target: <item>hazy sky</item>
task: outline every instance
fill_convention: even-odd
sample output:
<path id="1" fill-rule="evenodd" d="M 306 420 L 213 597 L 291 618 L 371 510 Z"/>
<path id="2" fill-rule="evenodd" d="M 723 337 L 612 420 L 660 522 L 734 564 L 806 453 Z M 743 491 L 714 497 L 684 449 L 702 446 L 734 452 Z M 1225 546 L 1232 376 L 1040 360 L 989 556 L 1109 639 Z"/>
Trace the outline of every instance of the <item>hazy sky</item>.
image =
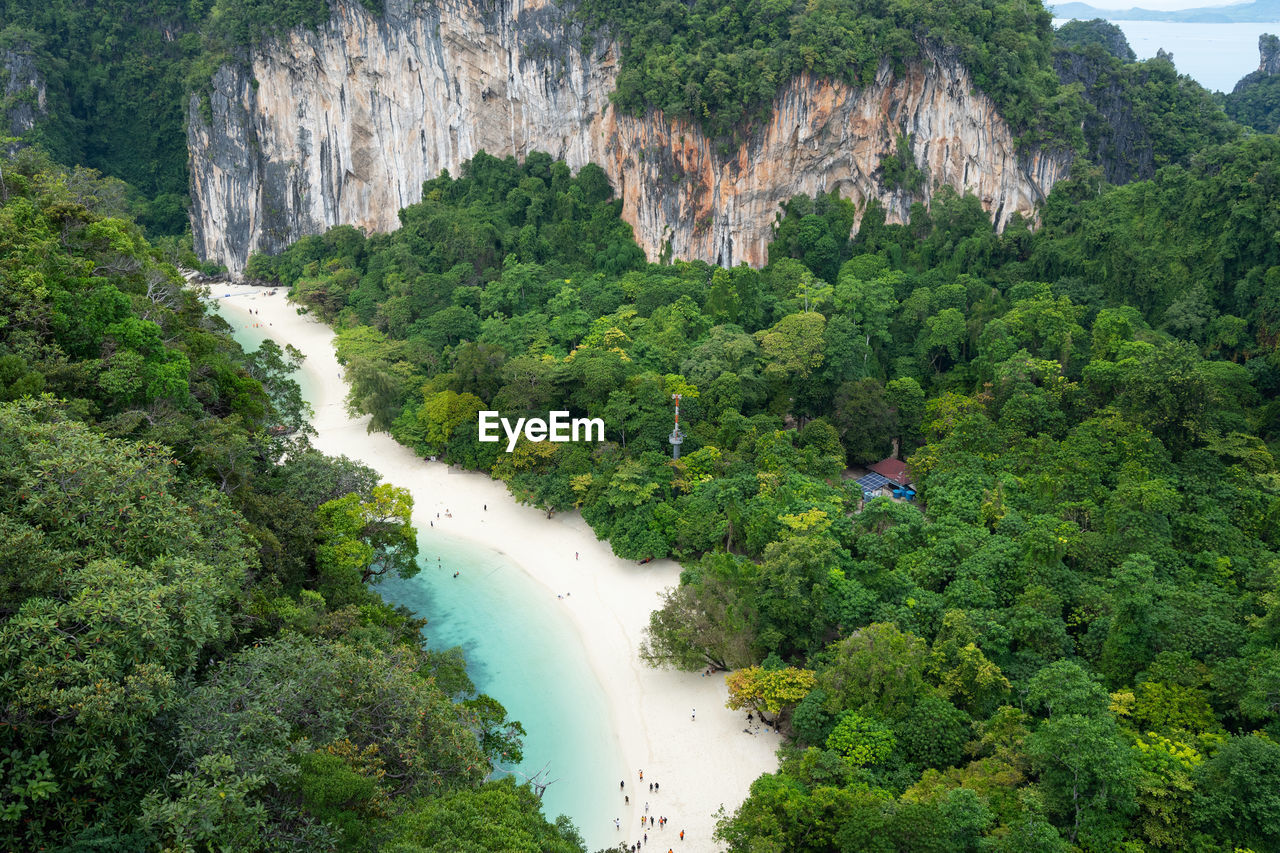
<path id="1" fill-rule="evenodd" d="M 1237 4 L 1246 0 L 1081 0 L 1097 8 L 1116 9 L 1141 8 L 1155 10 L 1172 10 Z M 1053 6 L 1053 0 L 1047 0 L 1046 5 Z"/>

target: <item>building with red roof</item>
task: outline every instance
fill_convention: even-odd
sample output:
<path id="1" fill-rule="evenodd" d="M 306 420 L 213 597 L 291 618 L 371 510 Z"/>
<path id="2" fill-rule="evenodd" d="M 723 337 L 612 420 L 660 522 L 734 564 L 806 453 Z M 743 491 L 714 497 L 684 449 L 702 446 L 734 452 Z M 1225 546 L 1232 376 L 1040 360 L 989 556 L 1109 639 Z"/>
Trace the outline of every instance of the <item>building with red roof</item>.
<path id="1" fill-rule="evenodd" d="M 913 486 L 914 480 L 906 464 L 897 458 L 889 457 L 869 466 L 870 472 L 856 481 L 862 489 L 864 503 L 881 496 L 911 500 L 915 494 Z"/>
<path id="2" fill-rule="evenodd" d="M 914 481 L 905 462 L 891 456 L 869 466 L 870 470 L 882 476 L 891 483 L 899 487 L 909 487 L 913 485 Z"/>

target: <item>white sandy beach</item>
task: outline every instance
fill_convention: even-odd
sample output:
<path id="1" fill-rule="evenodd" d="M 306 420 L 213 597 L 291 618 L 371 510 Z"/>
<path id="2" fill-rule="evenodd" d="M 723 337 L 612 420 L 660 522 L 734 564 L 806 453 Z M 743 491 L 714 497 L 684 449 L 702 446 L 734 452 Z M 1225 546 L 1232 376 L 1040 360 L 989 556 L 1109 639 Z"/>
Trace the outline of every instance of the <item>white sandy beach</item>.
<path id="1" fill-rule="evenodd" d="M 344 406 L 346 387 L 332 347 L 333 332 L 325 325 L 298 313 L 281 288 L 275 297 L 249 286 L 216 284 L 212 295 L 233 294 L 223 302 L 224 316 L 233 321 L 262 324 L 270 337 L 298 348 L 307 357 L 303 368 L 316 388 L 314 446 L 328 454 L 349 456 L 377 470 L 386 481 L 411 490 L 415 501 L 414 522 L 421 530 L 432 520 L 442 531 L 500 551 L 552 594 L 568 594 L 563 603 L 582 643 L 581 650 L 604 690 L 626 762 L 612 785 L 625 778 L 630 807 L 618 792 L 616 813 L 600 816 L 612 837 L 629 844 L 640 839 L 639 822 L 647 800 L 653 814 L 670 818 L 666 830 L 651 829 L 645 850 L 698 852 L 719 850 L 712 838 L 717 808 L 732 810 L 742 803 L 754 778 L 777 767 L 774 752 L 781 738 L 765 729 L 759 734 L 744 733 L 746 714 L 726 709 L 724 678 L 650 669 L 637 658 L 642 632 L 662 590 L 678 583 L 679 565 L 667 559 L 642 566 L 614 557 L 607 542 L 599 542 L 578 513 L 562 513 L 549 520 L 544 512 L 516 503 L 502 482 L 421 459 L 384 433 L 366 433 L 367 417 L 350 418 Z M 658 781 L 662 792 L 651 797 L 646 785 Z M 621 818 L 622 831 L 613 831 L 613 817 Z M 589 837 L 603 837 L 597 825 Z"/>

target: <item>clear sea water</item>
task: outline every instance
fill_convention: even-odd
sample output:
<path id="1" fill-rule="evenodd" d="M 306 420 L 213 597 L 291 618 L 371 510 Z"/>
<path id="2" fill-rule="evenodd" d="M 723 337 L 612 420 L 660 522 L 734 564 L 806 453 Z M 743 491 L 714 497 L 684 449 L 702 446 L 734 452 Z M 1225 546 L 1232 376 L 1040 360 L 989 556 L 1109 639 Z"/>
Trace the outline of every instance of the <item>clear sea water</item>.
<path id="1" fill-rule="evenodd" d="M 526 730 L 523 764 L 510 768 L 520 775 L 542 774 L 542 780 L 552 782 L 544 796 L 544 812 L 552 819 L 559 814 L 570 815 L 593 851 L 606 845 L 616 807 L 619 750 L 601 688 L 585 661 L 578 636 L 567 618 L 558 613 L 562 603 L 499 553 L 448 537 L 429 527 L 418 535 L 423 572 L 409 580 L 389 579 L 377 588 L 387 602 L 403 605 L 429 621 L 425 632 L 430 648 L 462 647 L 467 657 L 469 674 L 479 689 L 502 702 L 510 718 L 520 720 Z"/>
<path id="2" fill-rule="evenodd" d="M 497 552 L 419 525 L 420 574 L 408 581 L 392 578 L 377 587 L 386 602 L 405 606 L 429 622 L 424 632 L 430 649 L 463 648 L 469 674 L 479 690 L 502 702 L 510 718 L 521 721 L 526 731 L 523 763 L 505 768 L 521 778 L 537 774 L 550 783 L 543 798 L 543 811 L 551 820 L 563 813 L 572 819 L 592 851 L 616 841 L 612 821 L 617 811 L 616 781 L 623 771 L 617 734 L 613 731 L 603 691 L 583 656 L 581 642 L 559 600 Z M 247 350 L 255 349 L 267 336 L 267 330 L 233 321 L 235 339 Z M 304 368 L 297 377 L 305 399 L 314 400 L 315 378 Z"/>
<path id="3" fill-rule="evenodd" d="M 1280 23 L 1186 23 L 1115 20 L 1140 60 L 1154 57 L 1160 48 L 1173 54 L 1173 61 L 1179 72 L 1190 76 L 1209 90 L 1229 92 L 1242 77 L 1257 69 L 1259 63 L 1258 38 L 1262 33 L 1280 34 Z M 1062 26 L 1066 19 L 1054 19 L 1054 27 Z"/>

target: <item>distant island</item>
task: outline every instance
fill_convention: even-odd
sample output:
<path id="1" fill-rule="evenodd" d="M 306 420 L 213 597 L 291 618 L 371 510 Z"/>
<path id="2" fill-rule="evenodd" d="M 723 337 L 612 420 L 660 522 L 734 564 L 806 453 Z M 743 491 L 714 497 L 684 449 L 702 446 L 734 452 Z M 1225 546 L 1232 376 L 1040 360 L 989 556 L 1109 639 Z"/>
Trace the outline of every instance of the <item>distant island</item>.
<path id="1" fill-rule="evenodd" d="M 1097 8 L 1082 2 L 1072 2 L 1050 5 L 1055 17 L 1082 19 L 1102 18 L 1110 20 L 1161 21 L 1191 23 L 1239 23 L 1280 21 L 1280 0 L 1253 0 L 1253 2 L 1234 4 L 1226 6 L 1163 11 L 1138 8 L 1123 10 Z"/>

